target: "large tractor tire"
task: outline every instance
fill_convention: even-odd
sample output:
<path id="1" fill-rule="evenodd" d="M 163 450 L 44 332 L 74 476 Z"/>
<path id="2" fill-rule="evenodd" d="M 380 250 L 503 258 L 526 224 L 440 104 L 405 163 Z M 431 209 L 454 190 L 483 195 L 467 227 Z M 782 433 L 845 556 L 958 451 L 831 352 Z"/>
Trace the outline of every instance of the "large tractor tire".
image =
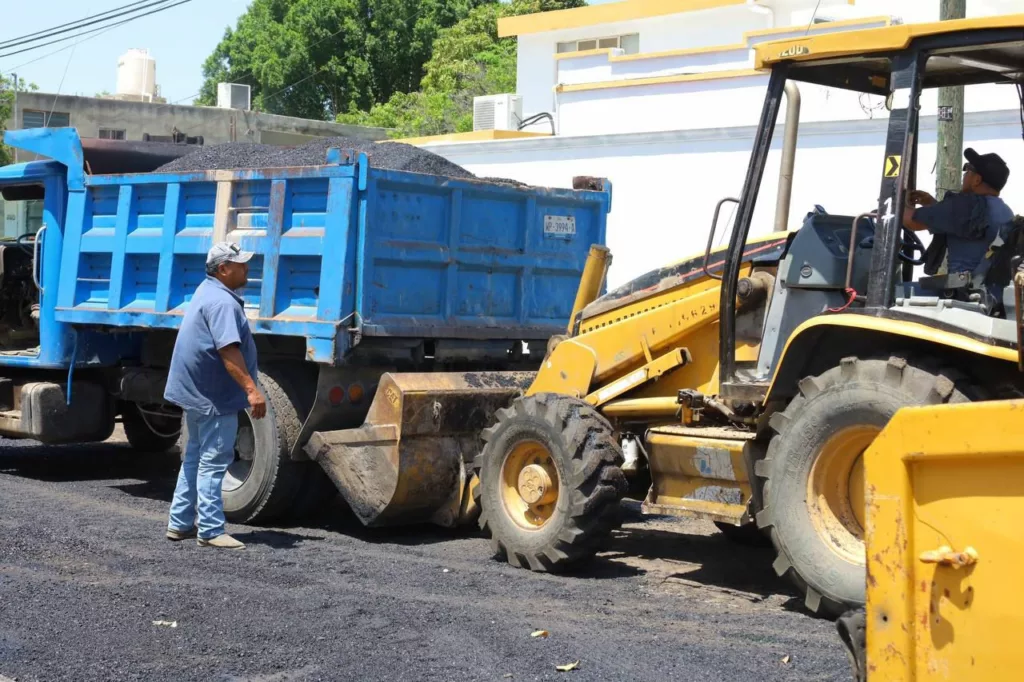
<path id="1" fill-rule="evenodd" d="M 305 482 L 309 462 L 293 461 L 290 456 L 291 444 L 300 431 L 303 417 L 297 408 L 302 402 L 290 382 L 284 369 L 279 367 L 260 368 L 257 384 L 267 403 L 267 415 L 261 420 L 252 419 L 247 412 L 240 412 L 235 447 L 235 459 L 229 467 L 222 486 L 225 516 L 231 522 L 261 524 L 288 516 Z M 182 453 L 187 445 L 187 429 L 183 429 Z"/>
<path id="2" fill-rule="evenodd" d="M 480 481 L 474 492 L 481 510 L 479 526 L 490 535 L 495 554 L 514 566 L 554 573 L 594 554 L 620 522 L 619 502 L 627 490 L 627 481 L 621 469 L 622 455 L 609 424 L 595 409 L 581 400 L 553 394 L 541 394 L 517 399 L 510 408 L 499 410 L 497 423 L 482 434 L 486 444 L 474 463 Z"/>
<path id="3" fill-rule="evenodd" d="M 958 373 L 950 370 L 932 371 L 893 356 L 887 360 L 849 358 L 818 376 L 808 376 L 799 382 L 799 393 L 783 411 L 773 414 L 769 423 L 775 434 L 768 447 L 766 458 L 756 464 L 755 472 L 764 479 L 764 508 L 757 516 L 758 526 L 769 531 L 778 556 L 773 566 L 779 576 L 788 576 L 805 595 L 805 606 L 812 612 L 833 617 L 865 603 L 864 494 L 863 453 L 900 407 L 967 402 L 979 395 Z"/>
<path id="4" fill-rule="evenodd" d="M 122 402 L 121 407 L 121 418 L 125 435 L 130 445 L 136 450 L 147 453 L 162 454 L 170 451 L 179 443 L 182 422 L 180 417 L 169 417 L 154 413 L 158 411 L 154 409 L 147 413 L 142 413 L 143 408 L 133 402 Z"/>

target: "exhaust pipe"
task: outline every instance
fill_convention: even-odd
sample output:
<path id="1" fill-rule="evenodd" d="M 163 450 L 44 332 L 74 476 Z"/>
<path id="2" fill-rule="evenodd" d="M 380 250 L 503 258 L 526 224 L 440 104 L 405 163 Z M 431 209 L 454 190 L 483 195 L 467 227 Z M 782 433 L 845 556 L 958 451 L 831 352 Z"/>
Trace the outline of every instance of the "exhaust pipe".
<path id="1" fill-rule="evenodd" d="M 793 81 L 787 81 L 784 90 L 787 102 L 787 108 L 779 182 L 774 227 L 775 232 L 788 232 L 789 217 L 800 113 L 801 99 L 799 89 Z"/>

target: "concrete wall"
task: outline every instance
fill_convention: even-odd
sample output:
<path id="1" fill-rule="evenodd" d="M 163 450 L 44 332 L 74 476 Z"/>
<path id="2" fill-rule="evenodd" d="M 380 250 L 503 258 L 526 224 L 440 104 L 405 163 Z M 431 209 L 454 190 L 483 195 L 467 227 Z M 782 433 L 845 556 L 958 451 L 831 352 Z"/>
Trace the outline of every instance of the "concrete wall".
<path id="1" fill-rule="evenodd" d="M 648 53 L 687 48 L 700 48 L 742 42 L 743 32 L 785 25 L 776 23 L 772 13 L 763 7 L 751 4 L 648 18 L 518 36 L 517 91 L 523 98 L 524 117 L 540 112 L 553 112 L 557 106 L 554 97 L 554 86 L 567 81 L 561 79 L 555 56 L 558 42 L 638 33 L 640 53 Z M 846 4 L 847 0 L 789 0 L 797 8 L 813 7 L 819 3 L 819 11 L 838 5 Z"/>
<path id="2" fill-rule="evenodd" d="M 746 76 L 560 93 L 559 98 L 559 132 L 565 136 L 596 135 L 697 129 L 754 125 L 759 118 L 768 76 L 750 75 Z M 869 120 L 888 119 L 888 112 L 884 107 L 884 98 L 801 82 L 801 121 Z M 1020 106 L 1015 88 L 999 85 L 971 86 L 964 110 L 971 112 L 1010 110 Z M 938 90 L 929 90 L 922 94 L 921 105 L 923 114 L 937 114 Z"/>
<path id="3" fill-rule="evenodd" d="M 715 203 L 722 197 L 739 195 L 754 140 L 753 125 L 691 130 L 423 146 L 482 176 L 506 177 L 543 186 L 570 187 L 574 175 L 595 175 L 609 178 L 613 184 L 613 203 L 606 240 L 614 255 L 608 283 L 612 288 L 656 267 L 704 251 Z M 879 118 L 805 123 L 800 128 L 789 228 L 796 229 L 804 215 L 819 203 L 832 213 L 854 215 L 877 208 L 887 121 Z M 1003 198 L 1018 212 L 1024 212 L 1024 147 L 1018 110 L 970 113 L 966 116 L 965 143 L 983 152 L 998 151 L 1013 170 Z M 773 229 L 782 129 L 780 124 L 761 188 L 752 233 L 765 234 Z M 918 187 L 934 189 L 936 117 L 922 118 Z M 732 215 L 725 215 L 717 231 L 719 244 L 726 238 Z"/>
<path id="4" fill-rule="evenodd" d="M 876 27 L 891 21 L 917 22 L 937 20 L 938 4 L 932 0 L 860 0 L 856 1 L 765 0 L 748 5 L 520 36 L 518 85 L 527 115 L 555 103 L 559 137 L 512 141 L 423 144 L 478 175 L 506 177 L 541 186 L 570 187 L 574 174 L 609 177 L 613 184 L 613 209 L 609 219 L 608 242 L 614 256 L 608 285 L 615 286 L 652 269 L 703 251 L 716 201 L 740 194 L 768 77 L 746 73 L 753 65 L 751 47 L 761 41 L 808 33 Z M 801 123 L 789 228 L 794 230 L 816 203 L 833 213 L 852 215 L 877 208 L 888 114 L 883 98 L 802 83 Z M 966 93 L 965 143 L 983 152 L 998 151 L 1013 170 L 1004 196 L 1011 207 L 1024 214 L 1024 148 L 1017 95 L 1011 86 L 970 86 Z M 605 51 L 555 59 L 558 41 L 639 32 L 640 54 L 623 59 L 620 51 Z M 923 94 L 918 187 L 934 190 L 937 90 Z M 763 235 L 773 229 L 784 105 L 756 211 L 752 232 Z M 971 0 L 971 17 L 1020 11 L 1022 0 Z M 818 19 L 843 20 L 843 24 L 809 23 L 816 6 Z M 731 216 L 718 227 L 719 242 L 727 237 Z M 552 96 L 554 84 L 564 85 Z"/>
<path id="5" fill-rule="evenodd" d="M 753 65 L 751 48 L 758 43 L 813 32 L 844 31 L 881 25 L 878 21 L 832 26 L 827 23 L 811 23 L 812 15 L 817 19 L 849 21 L 890 16 L 906 23 L 938 20 L 938 4 L 932 0 L 859 0 L 855 4 L 842 0 L 762 0 L 758 3 L 523 35 L 518 37 L 517 92 L 523 96 L 524 117 L 543 111 L 554 113 L 559 135 L 602 134 L 704 127 L 703 120 L 679 124 L 678 118 L 699 111 L 710 117 L 724 111 L 727 116 L 736 115 L 734 96 L 711 97 L 697 109 L 680 107 L 681 102 L 665 100 L 656 107 L 634 105 L 655 91 L 644 88 L 555 91 L 560 86 L 579 86 L 727 70 L 749 69 Z M 641 52 L 624 61 L 620 52 L 610 51 L 580 56 L 556 55 L 558 42 L 637 33 Z M 1021 11 L 1023 0 L 971 0 L 968 16 L 984 16 Z M 841 120 L 872 105 L 846 95 L 846 112 L 837 112 L 834 102 L 829 102 L 830 111 L 817 120 Z M 653 56 L 653 54 L 683 50 L 708 50 L 697 54 Z M 819 99 L 827 99 L 836 91 L 820 88 Z M 609 99 L 631 100 L 622 104 L 609 106 Z M 684 88 L 676 87 L 677 92 L 700 90 L 700 86 Z M 979 110 L 990 110 L 1001 106 L 983 104 Z M 729 121 L 720 125 L 744 125 L 744 121 Z M 746 44 L 748 49 L 734 49 L 737 44 Z M 737 85 L 718 88 L 731 92 Z M 541 130 L 546 122 L 530 129 Z"/>
<path id="6" fill-rule="evenodd" d="M 81 137 L 98 137 L 100 128 L 125 130 L 127 140 L 141 140 L 144 133 L 155 135 L 170 135 L 175 129 L 189 136 L 203 136 L 206 145 L 234 141 L 265 142 L 272 144 L 297 144 L 314 137 L 331 136 L 348 136 L 369 139 L 383 139 L 387 136 L 383 130 L 246 111 L 125 101 L 87 97 L 68 96 L 43 93 L 20 93 L 18 97 L 18 120 L 15 124 L 7 123 L 10 128 L 22 128 L 24 111 L 61 112 L 70 114 L 70 126 L 77 128 Z"/>

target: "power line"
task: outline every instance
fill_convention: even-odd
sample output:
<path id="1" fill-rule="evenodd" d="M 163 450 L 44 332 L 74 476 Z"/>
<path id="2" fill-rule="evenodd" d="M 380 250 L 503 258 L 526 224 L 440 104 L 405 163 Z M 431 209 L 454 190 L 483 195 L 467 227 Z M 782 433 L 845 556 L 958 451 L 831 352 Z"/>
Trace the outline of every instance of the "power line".
<path id="1" fill-rule="evenodd" d="M 821 4 L 821 0 L 818 0 L 813 11 L 809 22 L 807 27 L 805 31 L 805 35 L 808 34 L 814 22 Z"/>
<path id="2" fill-rule="evenodd" d="M 138 19 L 167 10 L 192 1 L 190 0 L 179 0 L 173 4 L 164 4 L 145 13 L 127 18 L 112 24 L 108 24 L 62 37 L 43 43 L 0 54 L 0 58 L 4 58 L 18 54 L 32 51 L 92 34 L 101 33 L 113 28 L 124 25 Z M 173 1 L 171 0 L 158 0 L 159 4 Z"/>
<path id="3" fill-rule="evenodd" d="M 84 40 L 84 38 L 73 43 L 60 81 L 52 103 L 51 108 L 49 113 L 44 121 L 44 126 L 48 126 L 54 112 L 68 72 L 77 45 Z"/>
<path id="4" fill-rule="evenodd" d="M 64 51 L 72 49 L 75 45 L 92 40 L 118 27 L 120 23 L 112 26 L 108 27 L 101 31 L 71 45 L 62 47 L 20 64 L 0 73 L 8 74 L 13 73 L 24 67 L 32 64 Z"/>
<path id="5" fill-rule="evenodd" d="M 145 13 L 134 16 L 116 23 L 103 26 L 67 36 L 45 43 L 24 48 L 10 52 L 0 54 L 0 58 L 5 58 L 18 54 L 44 48 L 45 47 L 95 33 L 99 33 L 123 25 L 150 15 L 162 12 L 187 3 L 192 2 L 192 0 L 178 0 L 172 4 L 160 6 Z M 170 0 L 161 0 L 162 3 Z"/>
<path id="6" fill-rule="evenodd" d="M 11 39 L 0 41 L 0 50 L 18 46 L 27 43 L 36 42 L 43 39 L 102 22 L 108 21 L 156 5 L 168 2 L 171 0 L 137 0 L 136 2 L 83 18 L 75 21 L 62 24 Z M 127 13 L 120 11 L 128 9 Z"/>
<path id="7" fill-rule="evenodd" d="M 330 64 L 325 64 L 308 75 L 275 92 L 270 95 L 264 96 L 264 99 L 271 99 L 295 86 L 316 76 L 326 68 Z"/>

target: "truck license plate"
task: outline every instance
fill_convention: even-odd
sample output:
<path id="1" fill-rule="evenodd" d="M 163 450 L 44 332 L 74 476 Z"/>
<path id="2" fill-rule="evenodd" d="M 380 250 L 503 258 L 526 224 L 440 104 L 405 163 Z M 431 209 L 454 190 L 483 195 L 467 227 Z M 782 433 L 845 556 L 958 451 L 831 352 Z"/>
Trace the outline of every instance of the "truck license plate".
<path id="1" fill-rule="evenodd" d="M 576 222 L 574 216 L 566 216 L 544 215 L 544 230 L 545 236 L 564 237 L 570 237 L 576 235 Z"/>

